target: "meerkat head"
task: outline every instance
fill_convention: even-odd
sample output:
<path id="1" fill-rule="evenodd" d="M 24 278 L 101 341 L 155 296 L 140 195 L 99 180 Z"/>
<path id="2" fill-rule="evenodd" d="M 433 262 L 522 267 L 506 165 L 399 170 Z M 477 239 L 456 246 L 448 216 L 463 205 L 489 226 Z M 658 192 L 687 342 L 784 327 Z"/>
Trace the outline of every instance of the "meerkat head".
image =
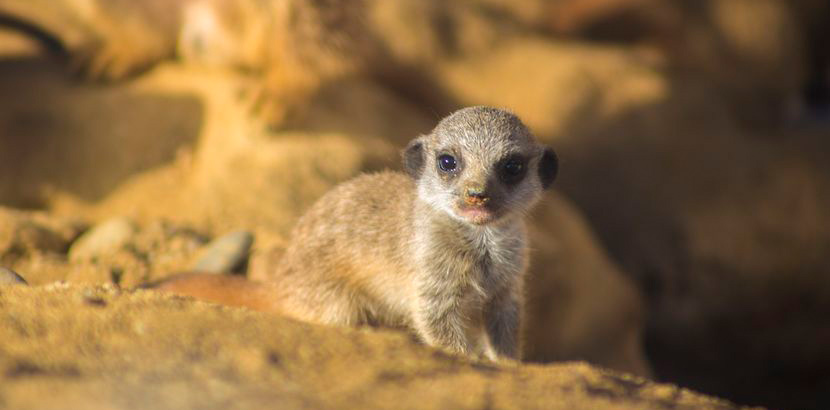
<path id="1" fill-rule="evenodd" d="M 404 152 L 404 169 L 415 180 L 419 199 L 463 222 L 476 225 L 487 225 L 510 215 L 521 215 L 530 209 L 540 197 L 543 190 L 551 185 L 556 176 L 558 168 L 557 157 L 553 151 L 538 144 L 528 129 L 514 114 L 498 109 L 486 107 L 468 107 L 460 110 L 443 119 L 430 134 L 419 137 L 412 141 Z"/>

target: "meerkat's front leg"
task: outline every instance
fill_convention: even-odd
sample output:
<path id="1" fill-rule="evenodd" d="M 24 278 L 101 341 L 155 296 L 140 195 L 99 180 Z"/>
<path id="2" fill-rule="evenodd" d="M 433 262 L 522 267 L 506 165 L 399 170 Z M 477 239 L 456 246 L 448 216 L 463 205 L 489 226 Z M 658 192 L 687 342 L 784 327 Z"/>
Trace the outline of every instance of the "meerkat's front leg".
<path id="1" fill-rule="evenodd" d="M 427 344 L 443 348 L 451 351 L 469 355 L 473 353 L 474 343 L 470 335 L 475 327 L 470 321 L 475 317 L 473 306 L 475 302 L 469 296 L 451 286 L 434 286 L 420 286 L 417 305 L 414 315 L 414 320 L 417 333 Z"/>
<path id="2" fill-rule="evenodd" d="M 521 318 L 521 300 L 519 287 L 515 286 L 504 290 L 491 299 L 485 307 L 484 316 L 486 332 L 489 340 L 489 346 L 485 353 L 491 360 L 506 358 L 516 360 L 520 359 L 519 331 Z"/>

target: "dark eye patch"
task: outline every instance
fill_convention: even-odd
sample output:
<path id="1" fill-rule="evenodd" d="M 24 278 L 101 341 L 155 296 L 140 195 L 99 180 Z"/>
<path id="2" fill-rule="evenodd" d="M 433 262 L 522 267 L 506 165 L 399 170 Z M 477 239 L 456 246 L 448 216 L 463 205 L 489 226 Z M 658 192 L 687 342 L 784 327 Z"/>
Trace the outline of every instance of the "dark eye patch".
<path id="1" fill-rule="evenodd" d="M 527 172 L 527 160 L 523 157 L 519 155 L 511 155 L 501 160 L 497 165 L 497 171 L 500 178 L 505 184 L 515 184 L 521 181 Z"/>

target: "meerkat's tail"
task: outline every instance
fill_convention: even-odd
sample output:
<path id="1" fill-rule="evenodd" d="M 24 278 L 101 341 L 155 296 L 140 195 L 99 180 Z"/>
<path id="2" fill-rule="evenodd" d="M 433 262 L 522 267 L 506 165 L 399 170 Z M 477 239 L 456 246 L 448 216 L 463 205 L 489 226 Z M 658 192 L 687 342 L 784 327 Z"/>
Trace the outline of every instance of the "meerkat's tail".
<path id="1" fill-rule="evenodd" d="M 158 290 L 184 296 L 190 296 L 200 300 L 212 302 L 227 306 L 240 307 L 245 307 L 256 311 L 272 313 L 281 313 L 271 288 L 266 284 L 248 280 L 243 277 L 214 274 L 184 273 L 156 283 L 143 286 L 141 288 Z"/>
<path id="2" fill-rule="evenodd" d="M 8 12 L 2 8 L 3 4 L 0 2 L 0 28 L 7 28 L 19 32 L 36 40 L 45 50 L 51 54 L 64 58 L 68 56 L 68 52 L 58 35 L 48 31 L 34 22 L 25 19 Z"/>

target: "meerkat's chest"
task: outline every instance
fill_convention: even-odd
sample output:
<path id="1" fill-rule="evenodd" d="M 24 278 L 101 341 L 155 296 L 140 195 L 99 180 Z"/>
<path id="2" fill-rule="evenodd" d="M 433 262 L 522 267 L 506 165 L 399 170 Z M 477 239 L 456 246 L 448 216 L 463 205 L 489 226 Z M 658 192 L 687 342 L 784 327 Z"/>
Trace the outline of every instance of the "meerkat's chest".
<path id="1" fill-rule="evenodd" d="M 468 237 L 472 256 L 475 260 L 476 267 L 482 280 L 491 281 L 499 281 L 508 279 L 522 269 L 525 243 L 523 232 L 514 229 L 500 230 L 492 229 L 474 233 Z"/>
<path id="2" fill-rule="evenodd" d="M 442 279 L 446 285 L 464 286 L 468 285 L 490 287 L 498 287 L 512 280 L 523 270 L 525 241 L 523 231 L 512 227 L 506 229 L 488 228 L 483 229 L 422 232 L 420 240 L 415 242 L 421 245 L 415 252 L 419 265 L 430 275 L 437 279 Z"/>

